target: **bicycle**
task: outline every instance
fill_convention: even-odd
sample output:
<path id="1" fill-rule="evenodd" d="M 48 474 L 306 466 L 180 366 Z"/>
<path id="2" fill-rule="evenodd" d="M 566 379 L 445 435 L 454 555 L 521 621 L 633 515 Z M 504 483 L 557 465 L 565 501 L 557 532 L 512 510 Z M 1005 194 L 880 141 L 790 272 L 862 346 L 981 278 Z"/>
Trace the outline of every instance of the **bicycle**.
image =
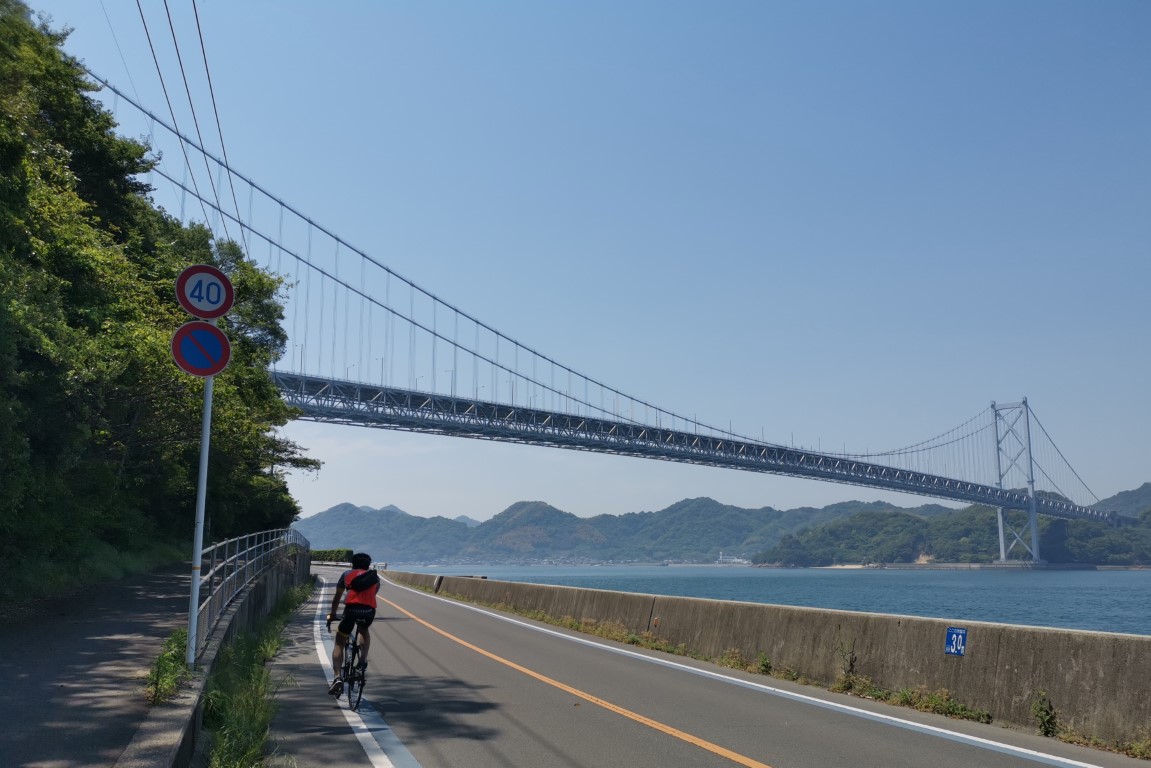
<path id="1" fill-rule="evenodd" d="M 340 695 L 345 696 L 349 710 L 356 711 L 361 703 L 366 677 L 366 662 L 361 662 L 359 656 L 358 627 L 354 625 L 345 642 L 343 664 L 340 674 L 343 684 L 343 689 Z M 338 622 L 343 617 L 334 617 L 333 620 Z"/>

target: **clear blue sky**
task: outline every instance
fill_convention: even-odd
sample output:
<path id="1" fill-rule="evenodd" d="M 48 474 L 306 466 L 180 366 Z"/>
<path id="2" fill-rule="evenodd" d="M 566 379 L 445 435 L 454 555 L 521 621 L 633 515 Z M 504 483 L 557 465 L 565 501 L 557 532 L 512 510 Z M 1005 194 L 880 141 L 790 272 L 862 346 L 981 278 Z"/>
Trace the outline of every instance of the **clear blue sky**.
<path id="1" fill-rule="evenodd" d="M 229 158 L 235 168 L 400 273 L 512 337 L 588 375 L 670 410 L 777 442 L 853 452 L 899 447 L 946 431 L 989 405 L 1026 396 L 1072 465 L 1101 499 L 1151 480 L 1151 305 L 1151 4 L 1143 0 L 903 2 L 272 3 L 199 0 L 199 12 Z M 907 506 L 928 500 L 846 486 L 644 460 L 299 422 L 285 430 L 326 467 L 290 482 L 306 516 L 345 501 L 376 507 L 392 503 L 413 514 L 488 518 L 518 500 L 542 500 L 580 516 L 660 509 L 685 497 L 707 496 L 738 506 L 789 508 L 852 499 L 888 499 Z M 75 29 L 66 49 L 160 114 L 167 113 L 135 1 L 43 0 L 32 7 Z M 202 121 L 211 115 L 190 0 L 168 0 Z M 186 105 L 162 3 L 145 2 L 145 11 L 177 109 Z"/>

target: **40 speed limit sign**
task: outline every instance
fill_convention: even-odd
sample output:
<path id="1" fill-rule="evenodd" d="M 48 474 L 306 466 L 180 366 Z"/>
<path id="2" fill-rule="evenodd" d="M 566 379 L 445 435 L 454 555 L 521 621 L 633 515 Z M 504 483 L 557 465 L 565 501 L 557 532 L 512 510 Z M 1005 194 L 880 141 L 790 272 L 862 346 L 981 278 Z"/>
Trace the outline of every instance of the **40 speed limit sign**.
<path id="1" fill-rule="evenodd" d="M 176 293 L 178 302 L 190 314 L 205 321 L 222 317 L 232 308 L 234 301 L 234 289 L 228 277 L 219 269 L 210 265 L 200 264 L 187 267 L 178 277 L 176 283 Z"/>

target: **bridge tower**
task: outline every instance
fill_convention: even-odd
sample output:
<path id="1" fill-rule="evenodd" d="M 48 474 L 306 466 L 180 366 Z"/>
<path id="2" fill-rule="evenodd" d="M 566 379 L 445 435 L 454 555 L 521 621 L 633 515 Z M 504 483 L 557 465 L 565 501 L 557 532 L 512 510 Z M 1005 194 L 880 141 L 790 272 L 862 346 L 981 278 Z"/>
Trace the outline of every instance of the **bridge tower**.
<path id="1" fill-rule="evenodd" d="M 995 437 L 996 443 L 997 487 L 1003 488 L 1003 480 L 1014 468 L 1024 473 L 1027 478 L 1029 504 L 1028 523 L 1017 531 L 1010 523 L 1005 523 L 1003 506 L 997 509 L 1000 552 L 999 563 L 1008 563 L 1007 556 L 1017 544 L 1029 552 L 1033 564 L 1042 565 L 1039 548 L 1034 472 L 1030 432 L 1030 412 L 1026 397 L 1021 402 L 1001 405 L 992 402 L 996 431 Z M 1010 544 L 1006 544 L 1005 529 L 1013 536 Z M 1023 537 L 1029 532 L 1030 543 Z"/>

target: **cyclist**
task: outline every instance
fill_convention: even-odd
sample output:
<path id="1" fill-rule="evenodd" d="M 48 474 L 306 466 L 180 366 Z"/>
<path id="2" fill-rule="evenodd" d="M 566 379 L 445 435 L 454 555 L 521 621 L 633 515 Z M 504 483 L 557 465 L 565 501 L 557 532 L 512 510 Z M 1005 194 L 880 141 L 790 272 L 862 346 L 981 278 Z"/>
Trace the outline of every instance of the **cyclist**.
<path id="1" fill-rule="evenodd" d="M 351 560 L 352 568 L 344 572 L 337 583 L 330 610 L 327 616 L 327 630 L 331 632 L 331 625 L 338 615 L 341 599 L 346 592 L 344 612 L 337 629 L 337 635 L 332 654 L 332 660 L 335 676 L 328 691 L 331 695 L 338 696 L 342 693 L 344 681 L 341 676 L 345 642 L 354 625 L 359 627 L 360 669 L 366 668 L 370 639 L 369 628 L 375 617 L 376 596 L 379 586 L 379 577 L 377 572 L 371 568 L 371 557 L 364 553 L 356 553 Z"/>

